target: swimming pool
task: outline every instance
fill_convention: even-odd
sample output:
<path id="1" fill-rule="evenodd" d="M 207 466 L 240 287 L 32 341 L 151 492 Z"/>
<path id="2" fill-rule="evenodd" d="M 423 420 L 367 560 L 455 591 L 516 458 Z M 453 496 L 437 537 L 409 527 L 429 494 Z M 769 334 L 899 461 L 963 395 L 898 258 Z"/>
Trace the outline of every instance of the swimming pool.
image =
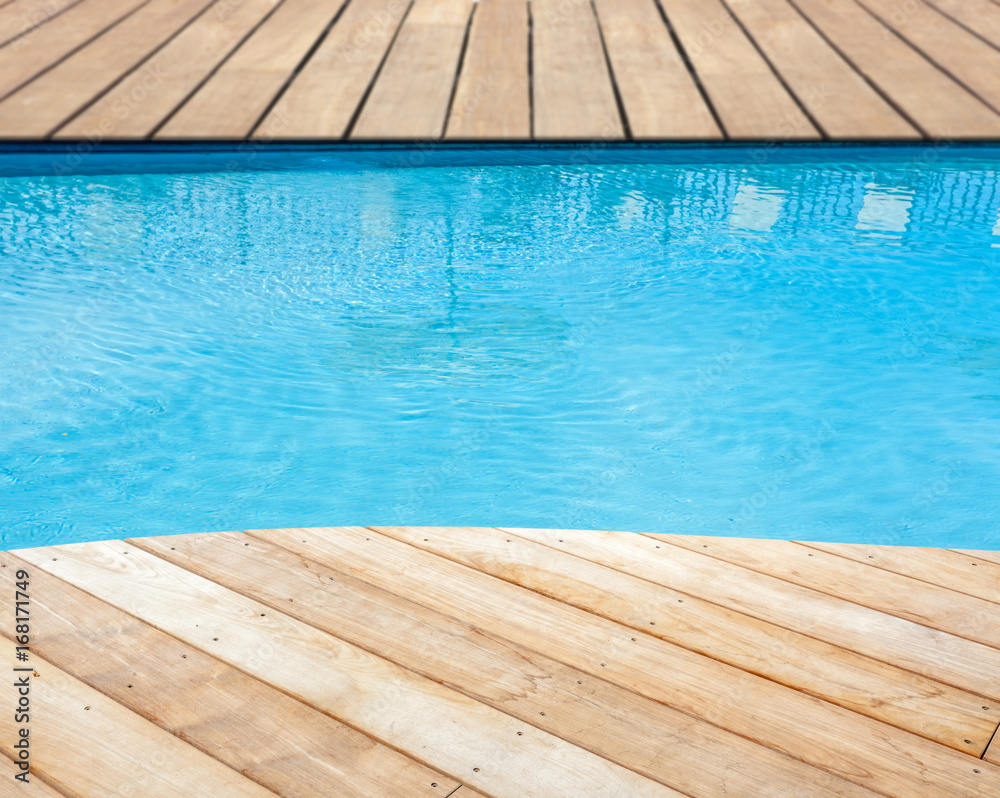
<path id="1" fill-rule="evenodd" d="M 1000 148 L 870 147 L 414 150 L 395 149 L 196 156 L 186 152 L 104 155 L 57 161 L 50 153 L 0 155 L 0 519 L 4 549 L 84 540 L 261 527 L 372 524 L 542 526 L 1000 549 Z"/>

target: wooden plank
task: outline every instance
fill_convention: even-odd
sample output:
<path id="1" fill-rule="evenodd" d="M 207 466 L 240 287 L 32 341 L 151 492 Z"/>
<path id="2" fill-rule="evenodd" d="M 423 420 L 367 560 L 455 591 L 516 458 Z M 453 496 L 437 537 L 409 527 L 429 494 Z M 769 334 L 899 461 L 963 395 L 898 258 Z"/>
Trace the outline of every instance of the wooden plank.
<path id="1" fill-rule="evenodd" d="M 989 676 L 1000 667 L 996 649 L 827 595 L 712 556 L 702 547 L 713 543 L 697 544 L 697 550 L 690 550 L 683 537 L 676 543 L 667 535 L 656 535 L 649 545 L 632 542 L 632 546 L 645 545 L 649 554 L 657 557 L 658 581 L 689 592 L 788 628 L 794 628 L 837 645 L 911 670 L 937 680 L 996 699 L 998 690 L 996 680 Z"/>
<path id="2" fill-rule="evenodd" d="M 956 137 L 987 138 L 1000 135 L 1000 116 L 942 72 L 911 47 L 899 39 L 852 0 L 793 0 L 794 5 L 821 31 L 856 69 L 870 79 L 929 136 L 936 139 L 951 139 Z"/>
<path id="3" fill-rule="evenodd" d="M 484 631 L 261 540 L 232 532 L 137 539 L 130 542 L 178 565 L 289 614 L 508 713 L 605 758 L 689 795 L 725 795 L 737 785 L 739 794 L 799 798 L 804 783 L 816 794 L 875 796 L 871 792 L 624 689 L 493 636 Z"/>
<path id="4" fill-rule="evenodd" d="M 69 117 L 90 103 L 122 75 L 129 72 L 185 24 L 204 10 L 212 0 L 152 0 L 113 28 L 0 103 L 0 136 L 44 138 Z"/>
<path id="5" fill-rule="evenodd" d="M 20 550 L 14 553 L 39 568 L 59 577 L 246 672 L 494 798 L 519 797 L 531 792 L 552 797 L 578 798 L 600 784 L 608 796 L 665 796 L 680 798 L 680 794 L 404 668 L 128 544 L 112 541 Z"/>
<path id="6" fill-rule="evenodd" d="M 502 138 L 525 139 L 531 138 L 531 116 L 528 68 L 528 8 L 526 0 L 479 0 L 472 22 L 462 68 L 445 131 L 445 138 L 458 139 Z"/>
<path id="7" fill-rule="evenodd" d="M 993 741 L 984 756 L 984 760 L 996 765 L 1000 765 L 1000 728 L 999 726 L 997 732 L 994 737 Z"/>
<path id="8" fill-rule="evenodd" d="M 444 798 L 459 786 L 459 782 L 426 767 L 318 711 L 50 575 L 8 554 L 0 554 L 0 602 L 13 618 L 14 574 L 19 567 L 31 571 L 32 651 L 125 706 L 280 795 L 320 798 L 338 794 L 374 798 Z"/>
<path id="9" fill-rule="evenodd" d="M 40 26 L 80 0 L 13 0 L 0 5 L 0 46 Z"/>
<path id="10" fill-rule="evenodd" d="M 679 138 L 721 139 L 722 133 L 673 41 L 654 0 L 595 0 L 595 6 L 614 75 L 633 137 L 655 139 Z"/>
<path id="11" fill-rule="evenodd" d="M 30 660 L 39 676 L 31 679 L 31 768 L 51 783 L 79 798 L 92 798 L 133 794 L 158 798 L 180 798 L 195 795 L 244 796 L 248 798 L 273 798 L 275 794 L 117 703 L 117 702 L 34 654 Z M 8 757 L 13 754 L 12 743 L 18 733 L 13 711 L 0 713 L 0 746 Z M 12 641 L 0 637 L 0 650 L 5 662 L 14 662 L 15 646 Z"/>
<path id="12" fill-rule="evenodd" d="M 358 526 L 322 529 L 253 530 L 247 533 L 276 543 L 331 567 L 437 610 L 578 669 L 671 706 L 884 794 L 948 798 L 981 796 L 1000 789 L 1000 767 L 984 766 L 972 774 L 969 756 L 649 636 L 636 634 L 623 626 Z"/>
<path id="13" fill-rule="evenodd" d="M 241 139 L 249 135 L 315 42 L 342 8 L 344 0 L 286 0 L 187 102 L 168 121 L 156 134 L 156 138 L 170 138 L 213 137 Z"/>
<path id="14" fill-rule="evenodd" d="M 719 117 L 729 138 L 740 139 L 815 139 L 821 137 L 819 133 L 778 79 L 720 0 L 659 0 L 662 7 Z"/>
<path id="15" fill-rule="evenodd" d="M 930 0 L 929 4 L 948 15 L 984 38 L 995 46 L 1000 47 L 1000 6 L 991 0 Z"/>
<path id="16" fill-rule="evenodd" d="M 383 58 L 402 20 L 410 6 L 403 0 L 352 0 L 322 43 L 253 134 L 255 138 L 298 138 L 343 137 Z"/>
<path id="17" fill-rule="evenodd" d="M 118 81 L 110 91 L 54 134 L 54 138 L 73 138 L 148 137 L 274 8 L 281 0 L 217 0 L 217 2 L 156 53 Z"/>
<path id="18" fill-rule="evenodd" d="M 56 791 L 36 773 L 29 773 L 27 782 L 19 781 L 14 791 L 9 794 L 18 798 L 65 798 L 65 794 Z M 0 783 L 13 784 L 16 776 L 23 772 L 5 755 L 0 755 Z"/>
<path id="19" fill-rule="evenodd" d="M 622 569 L 617 570 L 602 563 L 601 552 L 614 545 L 614 538 L 578 535 L 561 542 L 565 530 L 514 530 L 425 527 L 375 527 L 379 532 L 677 645 L 960 750 L 979 755 L 987 746 L 1000 710 L 1000 701 L 984 712 L 982 697 L 927 679 L 917 679 L 911 673 L 814 638 L 662 586 Z M 639 551 L 622 547 L 638 561 Z M 577 557 L 575 545 L 584 548 Z"/>
<path id="20" fill-rule="evenodd" d="M 51 66 L 129 14 L 142 4 L 143 0 L 92 0 L 78 3 L 52 19 L 36 30 L 9 43 L 0 48 L 0 100 L 42 71 Z"/>
<path id="21" fill-rule="evenodd" d="M 848 559 L 786 541 L 673 535 L 659 535 L 655 538 L 694 551 L 859 605 L 997 649 L 1000 655 L 1000 613 L 992 602 L 885 570 L 873 569 Z M 999 684 L 990 695 L 1000 695 Z"/>
<path id="22" fill-rule="evenodd" d="M 622 139 L 625 134 L 614 93 L 594 12 L 590 2 L 566 2 L 562 0 L 531 0 L 532 30 L 533 135 L 540 139 L 573 139 L 601 140 Z"/>
<path id="23" fill-rule="evenodd" d="M 892 28 L 974 92 L 996 111 L 1000 112 L 1000 58 L 1000 51 L 956 24 L 947 16 L 921 0 L 910 0 L 900 9 L 899 0 L 856 0 L 879 17 L 884 24 Z"/>
<path id="24" fill-rule="evenodd" d="M 960 553 L 941 549 L 912 547 L 812 542 L 798 542 L 804 546 L 827 552 L 875 567 L 978 597 L 985 600 L 1000 603 L 1000 564 L 988 563 Z"/>
<path id="25" fill-rule="evenodd" d="M 734 12 L 784 80 L 828 136 L 835 138 L 882 138 L 905 139 L 920 138 L 921 134 L 891 107 L 815 30 L 786 0 L 747 0 L 732 4 Z"/>
<path id="26" fill-rule="evenodd" d="M 1000 552 L 996 551 L 976 550 L 964 550 L 956 549 L 956 551 L 978 559 L 998 564 L 1000 564 Z"/>
<path id="27" fill-rule="evenodd" d="M 351 135 L 353 139 L 436 138 L 442 136 L 468 24 L 473 8 L 472 0 L 414 0 L 413 6 L 406 18 L 365 103 Z"/>
<path id="28" fill-rule="evenodd" d="M 702 544 L 696 544 L 696 551 L 689 551 L 683 540 L 676 546 L 667 547 L 674 536 L 664 535 L 647 536 L 574 530 L 570 539 L 566 530 L 510 530 L 555 547 L 594 558 L 654 582 L 788 629 L 795 630 L 848 650 L 922 674 L 928 678 L 997 699 L 998 687 L 991 675 L 1000 665 L 995 649 L 834 598 L 813 590 L 700 553 Z"/>

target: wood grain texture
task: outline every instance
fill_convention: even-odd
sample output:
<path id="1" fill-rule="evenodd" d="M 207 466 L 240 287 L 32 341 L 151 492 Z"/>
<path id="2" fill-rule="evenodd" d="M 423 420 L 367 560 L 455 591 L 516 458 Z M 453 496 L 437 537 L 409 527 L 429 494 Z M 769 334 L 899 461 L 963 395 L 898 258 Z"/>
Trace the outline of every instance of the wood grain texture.
<path id="1" fill-rule="evenodd" d="M 1000 564 L 986 562 L 970 556 L 942 549 L 892 546 L 811 542 L 801 542 L 800 545 L 827 552 L 859 562 L 990 601 L 1000 603 Z"/>
<path id="2" fill-rule="evenodd" d="M 333 716 L 493 798 L 520 797 L 535 791 L 539 796 L 572 798 L 589 793 L 615 798 L 635 796 L 681 797 L 677 792 L 627 770 L 402 667 L 128 544 L 113 541 L 21 550 L 14 554 L 107 602 Z"/>
<path id="3" fill-rule="evenodd" d="M 122 78 L 101 99 L 54 133 L 55 138 L 146 138 L 160 125 L 278 4 L 281 0 L 216 0 L 216 2 L 161 49 Z"/>
<path id="4" fill-rule="evenodd" d="M 0 5 L 0 46 L 37 28 L 81 0 L 11 0 Z"/>
<path id="5" fill-rule="evenodd" d="M 461 620 L 597 677 L 647 696 L 884 794 L 948 798 L 981 796 L 1000 789 L 1000 767 L 981 765 L 972 757 L 646 635 L 638 634 L 623 626 L 385 536 L 368 528 L 343 527 L 314 529 L 252 530 L 247 534 L 269 540 L 331 567 Z"/>
<path id="6" fill-rule="evenodd" d="M 886 25 L 896 31 L 975 93 L 996 111 L 1000 111 L 1000 51 L 955 23 L 947 16 L 921 0 L 911 0 L 901 6 L 898 0 L 856 0 L 876 15 Z"/>
<path id="7" fill-rule="evenodd" d="M 526 139 L 531 138 L 531 115 L 528 67 L 528 5 L 526 0 L 479 0 L 470 30 L 463 64 L 445 131 L 445 138 L 458 139 L 505 138 Z"/>
<path id="8" fill-rule="evenodd" d="M 986 748 L 1000 712 L 1000 702 L 993 703 L 991 712 L 982 710 L 983 698 L 927 679 L 912 680 L 909 672 L 693 596 L 633 575 L 644 563 L 637 550 L 624 546 L 609 554 L 619 536 L 576 535 L 568 540 L 563 530 L 506 530 L 479 528 L 377 527 L 381 532 L 529 589 L 773 681 L 977 756 Z M 634 552 L 632 568 L 613 569 L 607 558 L 617 555 L 623 559 Z"/>
<path id="9" fill-rule="evenodd" d="M 413 6 L 406 18 L 363 107 L 351 135 L 353 139 L 436 138 L 442 136 L 473 4 L 471 0 L 414 0 Z"/>
<path id="10" fill-rule="evenodd" d="M 107 798 L 111 796 L 141 796 L 151 798 L 180 798 L 195 795 L 216 795 L 237 798 L 273 798 L 275 794 L 183 741 L 34 654 L 30 660 L 39 675 L 31 680 L 32 736 L 31 768 L 44 776 L 47 781 L 79 798 Z M 8 757 L 12 755 L 11 743 L 17 733 L 12 711 L 0 713 L 0 746 Z M 0 637 L 0 654 L 6 662 L 14 662 L 14 642 Z"/>
<path id="11" fill-rule="evenodd" d="M 793 4 L 821 31 L 858 71 L 870 79 L 931 138 L 948 140 L 956 137 L 987 138 L 1000 135 L 1000 116 L 941 71 L 867 12 L 853 0 L 792 0 Z"/>
<path id="12" fill-rule="evenodd" d="M 672 544 L 763 573 L 791 583 L 825 593 L 829 596 L 988 646 L 1000 651 L 1000 613 L 992 602 L 895 573 L 870 568 L 860 563 L 787 541 L 736 538 L 663 535 L 659 537 Z M 989 695 L 1000 694 L 999 685 Z"/>
<path id="13" fill-rule="evenodd" d="M 67 9 L 38 28 L 0 47 L 0 100 L 26 82 L 85 44 L 106 29 L 119 21 L 141 5 L 142 0 L 86 0 Z"/>
<path id="14" fill-rule="evenodd" d="M 1000 48 L 1000 5 L 991 0 L 928 0 L 928 4 L 949 16 L 984 38 L 995 46 Z"/>
<path id="15" fill-rule="evenodd" d="M 110 30 L 0 103 L 0 136 L 42 138 L 49 135 L 72 115 L 90 103 L 117 80 L 117 76 L 129 72 L 209 5 L 212 0 L 152 0 Z"/>
<path id="16" fill-rule="evenodd" d="M 1000 564 L 1000 551 L 972 550 L 954 550 L 960 553 L 962 553 L 980 560 L 984 560 L 993 563 Z"/>
<path id="17" fill-rule="evenodd" d="M 875 138 L 908 139 L 921 138 L 920 133 L 892 108 L 815 30 L 786 0 L 735 0 L 730 4 L 733 11 L 800 101 L 810 112 L 827 136 L 834 138 Z"/>
<path id="18" fill-rule="evenodd" d="M 302 60 L 342 8 L 344 0 L 286 0 L 168 121 L 156 134 L 156 138 L 177 138 L 214 137 L 240 139 L 248 137 Z"/>
<path id="19" fill-rule="evenodd" d="M 22 772 L 8 756 L 3 755 L 4 751 L 0 756 L 0 784 L 9 785 L 15 785 L 9 794 L 14 798 L 66 798 L 65 793 L 58 792 L 46 782 L 36 773 L 29 774 L 27 782 L 14 782 L 15 777 Z"/>
<path id="20" fill-rule="evenodd" d="M 655 535 L 645 550 L 658 558 L 658 581 L 788 628 L 798 629 L 826 641 L 882 661 L 888 661 L 933 679 L 997 699 L 997 682 L 989 676 L 999 667 L 996 649 L 837 598 L 725 560 L 722 548 L 715 549 L 715 537 L 695 544 L 685 536 Z"/>
<path id="21" fill-rule="evenodd" d="M 48 661 L 279 795 L 314 798 L 342 795 L 376 798 L 443 798 L 459 787 L 459 783 L 410 759 L 318 711 L 54 577 L 8 554 L 0 554 L 0 604 L 13 618 L 14 574 L 18 568 L 31 568 L 33 650 Z"/>
<path id="22" fill-rule="evenodd" d="M 632 137 L 638 139 L 721 139 L 722 133 L 673 41 L 654 0 L 595 0 L 595 6 L 609 57 L 628 120 Z"/>
<path id="23" fill-rule="evenodd" d="M 406 0 L 352 0 L 322 43 L 253 134 L 256 139 L 291 138 L 342 138 L 377 71 L 410 5 Z"/>
<path id="24" fill-rule="evenodd" d="M 643 697 L 491 635 L 472 626 L 256 538 L 233 533 L 137 539 L 131 542 L 161 557 L 369 650 L 621 765 L 689 795 L 745 795 L 799 798 L 803 784 L 809 784 L 813 794 L 874 796 L 869 791 Z"/>
<path id="25" fill-rule="evenodd" d="M 736 139 L 817 139 L 821 136 L 794 99 L 784 87 L 720 0 L 658 0 L 693 66 L 729 137 Z"/>
<path id="26" fill-rule="evenodd" d="M 593 8 L 589 0 L 531 0 L 534 137 L 541 139 L 577 139 L 598 141 L 623 138 L 624 130 L 618 109 Z"/>
<path id="27" fill-rule="evenodd" d="M 993 741 L 985 754 L 984 759 L 986 761 L 996 765 L 1000 765 L 1000 729 L 999 727 Z"/>

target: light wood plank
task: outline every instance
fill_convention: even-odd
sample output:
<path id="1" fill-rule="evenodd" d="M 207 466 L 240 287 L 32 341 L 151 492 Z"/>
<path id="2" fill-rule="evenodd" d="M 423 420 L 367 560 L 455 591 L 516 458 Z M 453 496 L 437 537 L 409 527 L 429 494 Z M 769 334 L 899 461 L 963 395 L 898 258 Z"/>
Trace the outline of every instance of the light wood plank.
<path id="1" fill-rule="evenodd" d="M 479 0 L 471 26 L 465 55 L 445 133 L 445 138 L 458 139 L 499 138 L 529 139 L 531 135 L 531 117 L 528 68 L 528 8 L 526 0 Z"/>
<path id="2" fill-rule="evenodd" d="M 1000 613 L 992 602 L 887 571 L 869 568 L 862 564 L 788 541 L 719 537 L 660 535 L 657 539 L 740 566 L 865 607 L 992 647 L 1000 654 Z M 999 681 L 991 694 L 998 695 L 1000 687 Z"/>
<path id="3" fill-rule="evenodd" d="M 31 31 L 56 16 L 67 8 L 81 0 L 13 0 L 0 5 L 0 46 Z"/>
<path id="4" fill-rule="evenodd" d="M 825 641 L 983 695 L 996 697 L 998 687 L 986 674 L 998 666 L 995 649 L 892 616 L 709 555 L 718 541 L 726 539 L 658 534 L 645 535 L 575 530 L 510 530 L 564 550 L 590 556 L 661 584 Z"/>
<path id="5" fill-rule="evenodd" d="M 18 568 L 29 568 L 31 575 L 32 615 L 32 651 L 125 706 L 280 795 L 320 798 L 336 795 L 364 796 L 368 798 L 443 798 L 454 791 L 460 783 L 418 763 L 290 697 L 54 577 L 10 555 L 0 553 L 0 605 L 13 618 L 14 574 Z"/>
<path id="6" fill-rule="evenodd" d="M 449 104 L 473 4 L 471 0 L 414 0 L 413 6 L 406 18 L 379 74 L 351 134 L 353 139 L 438 138 L 443 134 Z"/>
<path id="7" fill-rule="evenodd" d="M 484 631 L 261 540 L 234 533 L 135 539 L 132 543 L 174 563 L 412 669 L 619 764 L 690 795 L 734 794 L 800 797 L 803 784 L 809 784 L 813 794 L 875 796 L 871 792 L 645 698 L 493 636 Z"/>
<path id="8" fill-rule="evenodd" d="M 1000 135 L 1000 116 L 942 72 L 870 15 L 853 0 L 793 0 L 793 4 L 814 23 L 859 72 L 865 75 L 885 93 L 932 138 L 949 140 L 958 137 L 994 137 Z"/>
<path id="9" fill-rule="evenodd" d="M 340 11 L 345 0 L 286 0 L 187 102 L 180 108 L 156 134 L 156 138 L 194 138 L 213 137 L 242 139 L 248 136 L 321 34 Z M 294 128 L 285 132 L 295 136 Z"/>
<path id="10" fill-rule="evenodd" d="M 641 139 L 696 138 L 711 140 L 722 138 L 722 133 L 673 41 L 654 0 L 594 0 L 606 47 L 633 138 Z"/>
<path id="11" fill-rule="evenodd" d="M 736 139 L 817 139 L 820 134 L 777 78 L 720 0 L 659 0 L 693 66 L 729 137 Z"/>
<path id="12" fill-rule="evenodd" d="M 64 788 L 78 798 L 136 795 L 151 798 L 189 798 L 193 795 L 211 795 L 253 798 L 273 798 L 275 794 L 117 703 L 103 694 L 32 653 L 31 662 L 39 676 L 31 680 L 32 738 L 31 767 L 53 784 Z M 13 712 L 2 712 L 0 716 L 0 746 L 9 757 L 13 754 L 11 743 L 17 733 Z M 0 638 L 0 654 L 6 662 L 14 662 L 15 644 L 6 638 Z"/>
<path id="13" fill-rule="evenodd" d="M 921 138 L 921 134 L 891 107 L 815 30 L 786 0 L 745 0 L 732 3 L 733 10 L 782 77 L 827 135 L 836 138 L 882 138 L 905 139 Z"/>
<path id="14" fill-rule="evenodd" d="M 37 29 L 0 47 L 0 100 L 23 84 L 135 10 L 144 0 L 89 0 L 72 6 Z"/>
<path id="15" fill-rule="evenodd" d="M 996 765 L 1000 765 L 1000 729 L 999 727 L 993 741 L 987 751 L 984 757 L 985 761 L 992 763 Z"/>
<path id="16" fill-rule="evenodd" d="M 218 0 L 215 4 L 188 26 L 165 46 L 121 79 L 100 99 L 56 132 L 54 138 L 77 138 L 148 137 L 274 8 L 281 0 Z"/>
<path id="17" fill-rule="evenodd" d="M 972 757 L 646 635 L 639 635 L 618 624 L 516 586 L 364 528 L 342 527 L 321 529 L 253 530 L 247 534 L 269 540 L 334 568 L 462 620 L 576 668 L 684 711 L 887 795 L 918 795 L 922 798 L 980 797 L 1000 789 L 1000 768 L 984 765 L 972 773 Z"/>
<path id="18" fill-rule="evenodd" d="M 552 798 L 594 794 L 594 784 L 607 797 L 650 796 L 680 798 L 680 794 L 417 674 L 128 544 L 114 541 L 20 550 L 13 554 L 134 615 L 313 706 L 495 798 L 519 798 L 532 792 Z"/>
<path id="19" fill-rule="evenodd" d="M 976 550 L 964 550 L 956 549 L 956 551 L 981 560 L 985 560 L 993 563 L 1000 564 L 1000 552 L 996 551 Z"/>
<path id="20" fill-rule="evenodd" d="M 674 544 L 669 535 L 641 536 L 652 541 L 646 548 L 650 554 L 659 558 L 660 583 L 669 577 L 669 584 L 778 625 L 793 628 L 865 655 L 909 669 L 933 679 L 997 699 L 998 685 L 991 675 L 1000 667 L 996 649 L 855 604 L 710 556 L 700 543 L 691 551 L 683 540 L 689 536 L 675 536 L 681 540 Z"/>
<path id="21" fill-rule="evenodd" d="M 976 756 L 984 751 L 1000 714 L 1000 702 L 983 711 L 984 698 L 926 679 L 917 679 L 910 672 L 632 575 L 642 566 L 637 550 L 622 549 L 640 561 L 639 567 L 616 569 L 607 566 L 620 562 L 602 559 L 602 551 L 615 546 L 616 538 L 577 534 L 567 541 L 563 530 L 499 530 L 486 528 L 376 527 L 375 529 L 403 541 L 675 644 Z M 583 547 L 577 557 L 575 547 Z"/>
<path id="22" fill-rule="evenodd" d="M 624 138 L 625 134 L 611 82 L 596 20 L 591 3 L 571 0 L 531 0 L 534 137 L 540 139 L 579 139 L 600 141 Z"/>
<path id="23" fill-rule="evenodd" d="M 804 546 L 824 551 L 859 562 L 990 601 L 1000 603 L 1000 564 L 988 563 L 959 553 L 941 549 L 912 547 L 812 542 L 799 542 Z"/>
<path id="24" fill-rule="evenodd" d="M 90 103 L 122 75 L 129 72 L 185 24 L 204 10 L 213 0 L 152 0 L 113 28 L 0 103 L 0 136 L 44 138 L 69 117 Z"/>
<path id="25" fill-rule="evenodd" d="M 403 0 L 352 0 L 322 43 L 253 134 L 256 139 L 343 137 L 410 5 Z"/>
<path id="26" fill-rule="evenodd" d="M 909 0 L 901 7 L 898 0 L 857 0 L 878 16 L 884 24 L 894 29 L 974 92 L 995 110 L 1000 113 L 1000 51 L 965 30 L 939 11 L 920 0 Z"/>
<path id="27" fill-rule="evenodd" d="M 991 0 L 930 0 L 929 4 L 948 15 L 977 33 L 995 46 L 1000 47 L 1000 5 Z"/>
<path id="28" fill-rule="evenodd" d="M 29 773 L 27 782 L 21 781 L 15 782 L 15 777 L 22 772 L 8 756 L 0 754 L 0 783 L 16 785 L 10 794 L 14 798 L 65 798 L 65 794 L 58 792 L 50 786 L 36 773 Z"/>

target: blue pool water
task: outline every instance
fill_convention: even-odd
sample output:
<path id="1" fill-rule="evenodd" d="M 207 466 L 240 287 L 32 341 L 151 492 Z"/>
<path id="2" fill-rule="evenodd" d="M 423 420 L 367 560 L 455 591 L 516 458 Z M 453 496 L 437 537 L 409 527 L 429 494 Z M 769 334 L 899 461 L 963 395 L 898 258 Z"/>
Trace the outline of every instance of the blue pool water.
<path id="1" fill-rule="evenodd" d="M 638 150 L 629 154 L 545 151 L 349 154 L 299 152 L 240 164 L 180 155 L 76 158 L 72 165 L 88 173 L 51 174 L 49 155 L 0 157 L 0 524 L 3 548 L 110 538 L 258 527 L 361 524 L 494 525 L 593 528 L 1000 549 L 1000 148 Z"/>

